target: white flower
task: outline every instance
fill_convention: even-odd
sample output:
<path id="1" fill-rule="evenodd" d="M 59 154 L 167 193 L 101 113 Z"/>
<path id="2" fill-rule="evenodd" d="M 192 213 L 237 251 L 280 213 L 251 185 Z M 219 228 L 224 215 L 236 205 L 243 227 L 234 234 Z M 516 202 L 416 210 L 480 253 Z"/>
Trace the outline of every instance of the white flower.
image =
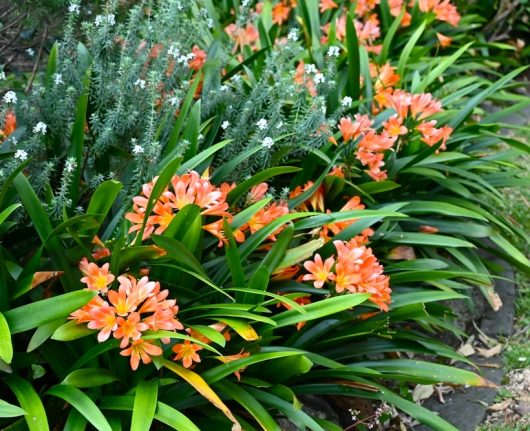
<path id="1" fill-rule="evenodd" d="M 80 7 L 79 4 L 73 3 L 71 3 L 68 8 L 68 12 L 71 13 L 78 15 L 79 15 L 80 11 Z"/>
<path id="2" fill-rule="evenodd" d="M 204 135 L 203 134 L 199 134 L 198 136 L 198 140 L 201 141 L 204 139 Z"/>
<path id="3" fill-rule="evenodd" d="M 224 130 L 225 130 L 229 127 L 230 123 L 229 121 L 225 121 L 221 124 L 221 128 Z"/>
<path id="4" fill-rule="evenodd" d="M 168 55 L 174 57 L 172 58 L 176 58 L 180 55 L 180 51 L 179 48 L 175 45 L 173 45 L 175 44 L 171 45 L 168 51 Z"/>
<path id="5" fill-rule="evenodd" d="M 62 79 L 62 74 L 56 73 L 53 76 L 55 85 L 58 85 L 64 83 Z"/>
<path id="6" fill-rule="evenodd" d="M 208 28 L 212 29 L 214 26 L 214 22 L 212 18 L 208 18 L 206 21 Z"/>
<path id="7" fill-rule="evenodd" d="M 4 80 L 6 79 L 6 75 L 4 71 L 0 71 L 0 80 Z"/>
<path id="8" fill-rule="evenodd" d="M 34 126 L 33 131 L 35 133 L 40 133 L 43 135 L 45 135 L 47 130 L 47 125 L 43 122 L 39 122 Z"/>
<path id="9" fill-rule="evenodd" d="M 77 164 L 74 158 L 68 158 L 65 163 L 65 170 L 66 172 L 71 173 L 77 166 Z"/>
<path id="10" fill-rule="evenodd" d="M 220 91 L 224 91 L 223 92 L 228 90 L 230 88 L 225 84 L 224 84 L 220 86 L 219 89 Z"/>
<path id="11" fill-rule="evenodd" d="M 262 142 L 262 146 L 266 148 L 271 148 L 274 144 L 274 140 L 270 137 L 265 137 Z"/>
<path id="12" fill-rule="evenodd" d="M 95 21 L 96 28 L 105 23 L 109 25 L 109 26 L 113 26 L 115 23 L 115 15 L 114 14 L 110 14 L 106 15 L 97 15 Z"/>
<path id="13" fill-rule="evenodd" d="M 309 64 L 305 65 L 305 72 L 309 74 L 314 73 L 312 74 L 316 74 L 318 71 L 315 65 L 313 64 Z"/>
<path id="14" fill-rule="evenodd" d="M 32 48 L 28 48 L 27 50 L 26 48 L 26 54 L 27 52 L 28 56 L 33 57 L 35 53 L 35 52 Z"/>
<path id="15" fill-rule="evenodd" d="M 169 99 L 169 104 L 170 102 L 171 106 L 177 106 L 180 102 L 179 98 L 174 96 Z"/>
<path id="16" fill-rule="evenodd" d="M 350 108 L 352 105 L 353 99 L 351 97 L 347 96 L 346 96 L 342 99 L 341 104 L 344 107 Z"/>
<path id="17" fill-rule="evenodd" d="M 250 1 L 251 0 L 242 0 L 241 5 L 243 7 L 247 7 L 249 5 Z"/>
<path id="18" fill-rule="evenodd" d="M 3 99 L 5 103 L 9 103 L 16 104 L 17 102 L 17 97 L 15 92 L 13 91 L 9 91 L 4 94 Z"/>
<path id="19" fill-rule="evenodd" d="M 137 79 L 137 80 L 134 85 L 140 87 L 141 89 L 145 89 L 146 85 L 146 81 L 142 79 Z"/>
<path id="20" fill-rule="evenodd" d="M 319 73 L 316 73 L 314 77 L 314 81 L 316 85 L 317 84 L 324 83 L 325 82 L 325 78 L 323 74 Z"/>
<path id="21" fill-rule="evenodd" d="M 28 155 L 26 151 L 20 149 L 16 151 L 14 155 L 14 158 L 18 160 L 24 161 L 27 159 Z"/>
<path id="22" fill-rule="evenodd" d="M 132 150 L 133 154 L 137 155 L 139 154 L 143 154 L 145 150 L 144 149 L 141 145 L 137 144 L 135 144 Z"/>
<path id="23" fill-rule="evenodd" d="M 276 129 L 280 129 L 283 125 L 284 124 L 283 121 L 278 121 L 280 122 L 276 125 Z"/>
<path id="24" fill-rule="evenodd" d="M 340 54 L 340 48 L 337 46 L 330 46 L 327 53 L 327 56 L 332 57 L 338 57 Z"/>
<path id="25" fill-rule="evenodd" d="M 265 130 L 267 128 L 268 124 L 267 120 L 263 118 L 261 118 L 256 124 L 259 129 L 261 130 Z"/>
<path id="26" fill-rule="evenodd" d="M 287 37 L 287 39 L 293 41 L 297 41 L 298 39 L 298 31 L 295 29 L 291 29 L 288 34 Z"/>

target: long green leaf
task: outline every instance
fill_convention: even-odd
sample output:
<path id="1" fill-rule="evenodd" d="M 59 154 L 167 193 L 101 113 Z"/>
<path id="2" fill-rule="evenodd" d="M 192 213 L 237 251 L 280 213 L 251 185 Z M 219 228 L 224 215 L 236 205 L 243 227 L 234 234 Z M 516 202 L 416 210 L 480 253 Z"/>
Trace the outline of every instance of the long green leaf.
<path id="1" fill-rule="evenodd" d="M 131 426 L 131 431 L 149 431 L 151 428 L 157 406 L 158 390 L 158 379 L 153 379 L 147 381 L 141 380 L 136 387 L 136 391 Z"/>
<path id="2" fill-rule="evenodd" d="M 96 295 L 95 291 L 82 290 L 65 294 L 28 304 L 7 311 L 3 314 L 8 324 L 12 334 L 14 334 L 38 327 L 47 323 L 58 319 L 67 317 L 69 314 L 85 305 Z"/>
<path id="3" fill-rule="evenodd" d="M 49 428 L 45 410 L 41 400 L 38 394 L 30 383 L 17 375 L 9 375 L 4 381 L 14 393 L 22 409 L 26 412 L 25 419 L 28 427 L 30 431 L 49 431 Z"/>
<path id="4" fill-rule="evenodd" d="M 53 386 L 45 393 L 62 399 L 73 406 L 76 409 L 87 419 L 87 421 L 99 431 L 112 431 L 112 428 L 103 414 L 94 402 L 84 393 L 80 390 L 72 386 L 62 384 Z"/>

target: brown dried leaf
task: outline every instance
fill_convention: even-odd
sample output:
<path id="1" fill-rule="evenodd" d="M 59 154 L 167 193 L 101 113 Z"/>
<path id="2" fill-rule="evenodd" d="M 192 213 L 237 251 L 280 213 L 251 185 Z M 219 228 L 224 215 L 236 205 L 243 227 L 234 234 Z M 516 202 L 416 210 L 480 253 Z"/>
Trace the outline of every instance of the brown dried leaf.
<path id="1" fill-rule="evenodd" d="M 501 411 L 505 410 L 509 406 L 512 401 L 512 399 L 510 398 L 498 403 L 494 404 L 488 407 L 488 410 L 493 411 Z"/>
<path id="2" fill-rule="evenodd" d="M 413 401 L 416 402 L 427 399 L 434 393 L 434 389 L 433 385 L 424 385 L 418 384 L 414 389 L 412 395 Z"/>
<path id="3" fill-rule="evenodd" d="M 388 253 L 387 258 L 393 260 L 412 260 L 416 259 L 416 257 L 415 252 L 413 248 L 408 246 L 399 246 L 394 248 Z"/>
<path id="4" fill-rule="evenodd" d="M 466 357 L 468 357 L 474 354 L 475 354 L 475 350 L 471 344 L 465 343 L 467 344 L 463 344 L 457 351 L 457 352 Z"/>
<path id="5" fill-rule="evenodd" d="M 482 357 L 486 358 L 490 358 L 499 354 L 502 350 L 502 343 L 501 345 L 500 343 L 495 346 L 489 349 L 477 348 L 478 354 Z"/>
<path id="6" fill-rule="evenodd" d="M 45 282 L 55 277 L 59 277 L 63 275 L 64 271 L 44 271 L 40 272 L 35 272 L 32 279 L 31 288 L 32 289 Z"/>

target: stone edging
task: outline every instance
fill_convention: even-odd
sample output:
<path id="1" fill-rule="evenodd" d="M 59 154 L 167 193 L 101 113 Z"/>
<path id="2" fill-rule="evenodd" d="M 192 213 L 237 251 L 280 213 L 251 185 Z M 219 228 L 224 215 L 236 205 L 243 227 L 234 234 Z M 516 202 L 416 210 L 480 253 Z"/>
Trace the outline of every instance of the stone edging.
<path id="1" fill-rule="evenodd" d="M 473 431 L 486 419 L 487 407 L 492 404 L 497 392 L 496 388 L 480 388 L 471 387 L 467 388 L 458 388 L 452 393 L 445 396 L 445 404 L 440 403 L 437 399 L 431 398 L 422 405 L 435 412 L 452 424 L 460 431 Z M 503 261 L 497 258 L 490 257 L 491 262 L 504 268 L 501 276 L 509 280 L 497 279 L 495 283 L 495 290 L 502 300 L 503 305 L 498 312 L 493 311 L 490 307 L 486 309 L 478 325 L 481 331 L 491 338 L 506 337 L 512 334 L 515 309 L 516 286 L 513 281 L 515 276 L 513 268 Z M 474 355 L 469 358 L 478 366 L 479 370 L 474 369 L 466 364 L 460 367 L 477 372 L 499 386 L 505 374 L 502 357 L 498 356 L 487 359 Z M 414 431 L 427 431 L 432 429 L 424 425 L 414 427 Z M 488 366 L 480 366 L 484 364 Z"/>

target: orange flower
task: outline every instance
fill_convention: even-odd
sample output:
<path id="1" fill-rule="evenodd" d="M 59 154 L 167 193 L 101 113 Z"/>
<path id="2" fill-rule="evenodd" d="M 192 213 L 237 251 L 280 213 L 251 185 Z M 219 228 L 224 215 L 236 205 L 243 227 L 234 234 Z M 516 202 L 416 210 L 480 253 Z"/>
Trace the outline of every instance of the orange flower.
<path id="1" fill-rule="evenodd" d="M 387 132 L 389 137 L 395 140 L 400 136 L 408 134 L 408 130 L 403 124 L 403 119 L 394 114 L 388 121 L 383 123 L 383 127 Z"/>
<path id="2" fill-rule="evenodd" d="M 370 130 L 373 122 L 367 115 L 355 114 L 353 122 L 349 117 L 340 119 L 338 128 L 342 135 L 345 143 L 358 137 L 362 134 Z"/>
<path id="3" fill-rule="evenodd" d="M 461 18 L 457 10 L 456 6 L 452 5 L 449 0 L 419 0 L 419 7 L 420 11 L 425 12 L 433 12 L 438 20 L 447 22 L 451 25 L 455 27 L 457 26 Z"/>
<path id="4" fill-rule="evenodd" d="M 379 0 L 358 0 L 355 10 L 355 11 L 358 16 L 363 16 L 374 10 L 377 5 L 379 4 Z"/>
<path id="5" fill-rule="evenodd" d="M 100 331 L 97 336 L 98 341 L 102 342 L 108 339 L 112 331 L 116 330 L 118 326 L 116 319 L 115 311 L 114 307 L 111 307 L 105 300 L 101 305 L 92 307 L 89 312 L 90 320 L 87 325 L 89 329 L 99 329 Z"/>
<path id="6" fill-rule="evenodd" d="M 235 44 L 234 43 L 233 53 L 237 52 L 237 51 L 242 49 L 246 45 L 250 46 L 253 50 L 257 49 L 256 43 L 259 39 L 259 34 L 255 27 L 252 24 L 248 23 L 245 28 L 239 27 L 236 24 L 232 23 L 225 28 L 225 32 L 234 40 Z"/>
<path id="7" fill-rule="evenodd" d="M 308 197 L 305 201 L 298 205 L 297 208 L 302 211 L 318 211 L 323 212 L 325 211 L 324 196 L 324 191 L 325 187 L 321 185 L 314 191 L 312 195 Z M 307 191 L 312 188 L 314 184 L 312 181 L 308 181 L 304 186 L 297 186 L 289 195 L 290 199 L 296 198 Z"/>
<path id="8" fill-rule="evenodd" d="M 339 7 L 338 6 L 333 0 L 321 0 L 320 3 L 319 8 L 320 6 L 320 13 L 324 13 L 325 11 L 330 10 L 331 10 Z"/>
<path id="9" fill-rule="evenodd" d="M 316 97 L 317 93 L 315 84 L 313 78 L 307 75 L 305 71 L 305 64 L 303 60 L 299 62 L 299 63 L 295 71 L 294 78 L 294 82 L 297 84 L 304 85 L 312 97 Z"/>
<path id="10" fill-rule="evenodd" d="M 248 228 L 252 234 L 256 232 L 274 221 L 280 217 L 289 213 L 289 209 L 286 203 L 278 203 L 274 202 L 266 207 L 261 209 L 253 215 L 247 223 Z M 279 233 L 282 229 L 281 227 L 276 231 L 269 238 L 275 241 L 275 235 Z"/>
<path id="11" fill-rule="evenodd" d="M 393 87 L 399 83 L 400 79 L 400 75 L 394 72 L 396 68 L 387 63 L 380 67 L 371 63 L 370 64 L 370 74 L 372 78 L 376 78 L 374 82 L 374 92 L 379 93 L 389 87 Z"/>
<path id="12" fill-rule="evenodd" d="M 0 131 L 0 142 L 6 138 L 16 130 L 16 118 L 14 112 L 10 110 L 8 110 L 5 115 L 4 122 L 4 126 L 3 131 L 1 128 Z"/>
<path id="13" fill-rule="evenodd" d="M 339 241 L 333 241 L 337 251 L 337 263 L 335 266 L 335 274 L 332 274 L 332 278 L 335 282 L 335 288 L 339 294 L 346 290 L 353 293 L 370 293 L 371 295 L 369 299 L 381 308 L 382 310 L 387 311 L 391 293 L 388 276 L 383 275 L 383 268 L 376 258 L 373 254 L 371 249 L 364 246 L 360 246 L 354 241 L 349 242 Z"/>
<path id="14" fill-rule="evenodd" d="M 328 174 L 328 176 L 333 176 L 341 178 L 345 178 L 345 175 L 342 166 L 334 166 L 330 171 Z"/>
<path id="15" fill-rule="evenodd" d="M 440 47 L 445 48 L 450 46 L 452 42 L 452 38 L 448 36 L 446 36 L 442 34 L 437 32 L 436 35 L 440 45 Z"/>
<path id="16" fill-rule="evenodd" d="M 87 323 L 91 321 L 90 312 L 92 309 L 100 307 L 104 304 L 104 300 L 99 296 L 94 296 L 90 301 L 90 302 L 81 308 L 70 314 L 69 319 L 76 320 L 76 323 Z"/>
<path id="17" fill-rule="evenodd" d="M 319 254 L 315 254 L 315 261 L 306 261 L 303 265 L 306 270 L 310 272 L 310 274 L 305 274 L 303 277 L 303 281 L 314 280 L 314 288 L 322 288 L 324 284 L 330 279 L 331 269 L 334 265 L 335 261 L 334 257 L 329 257 L 323 262 Z"/>
<path id="18" fill-rule="evenodd" d="M 280 25 L 282 25 L 288 19 L 291 9 L 291 8 L 287 6 L 280 2 L 275 5 L 272 9 L 272 17 L 273 23 Z"/>
<path id="19" fill-rule="evenodd" d="M 198 71 L 203 67 L 207 59 L 207 55 L 205 51 L 201 49 L 196 45 L 192 48 L 193 59 L 189 60 L 188 64 L 189 68 L 193 70 Z"/>
<path id="20" fill-rule="evenodd" d="M 259 201 L 264 196 L 268 189 L 268 187 L 267 183 L 261 183 L 251 188 L 249 193 L 249 197 L 248 198 L 249 202 L 253 203 Z"/>
<path id="21" fill-rule="evenodd" d="M 328 233 L 328 229 L 332 231 L 334 235 L 336 235 L 349 226 L 354 223 L 355 223 L 356 219 L 351 219 L 353 220 L 339 221 L 334 223 L 328 224 L 323 227 L 323 231 L 321 235 L 325 240 L 329 239 Z M 359 196 L 355 196 L 350 198 L 346 204 L 340 209 L 340 212 L 355 210 L 361 210 L 366 207 L 362 204 Z M 327 212 L 330 213 L 329 209 Z"/>
<path id="22" fill-rule="evenodd" d="M 141 338 L 133 341 L 130 347 L 120 352 L 120 355 L 125 356 L 131 356 L 130 361 L 131 368 L 135 371 L 138 367 L 140 358 L 144 364 L 149 364 L 151 361 L 151 356 L 159 356 L 163 353 L 162 349 L 158 346 L 152 344 L 153 342 Z"/>
<path id="23" fill-rule="evenodd" d="M 419 229 L 419 232 L 425 233 L 432 234 L 439 232 L 439 229 L 435 227 L 426 225 L 422 225 Z"/>
<path id="24" fill-rule="evenodd" d="M 200 363 L 201 359 L 197 351 L 202 350 L 202 347 L 196 344 L 192 343 L 188 340 L 185 340 L 183 343 L 177 344 L 173 346 L 172 350 L 177 355 L 173 358 L 176 362 L 180 360 L 185 368 L 189 368 L 192 366 L 193 362 Z"/>
<path id="25" fill-rule="evenodd" d="M 110 284 L 114 281 L 115 277 L 109 270 L 109 262 L 100 267 L 94 263 L 88 261 L 85 256 L 79 263 L 79 268 L 84 276 L 79 280 L 83 283 L 87 284 L 88 289 L 106 293 Z"/>
<path id="26" fill-rule="evenodd" d="M 423 93 L 411 95 L 410 110 L 412 117 L 420 121 L 441 111 L 441 104 L 438 100 L 434 99 L 430 93 Z"/>
<path id="27" fill-rule="evenodd" d="M 250 352 L 246 352 L 245 353 L 243 349 L 238 354 L 230 355 L 218 356 L 215 358 L 226 364 L 231 362 L 237 360 L 250 356 Z M 240 373 L 243 372 L 246 367 L 244 367 L 234 372 L 234 374 L 238 380 L 239 382 L 240 378 Z"/>
<path id="28" fill-rule="evenodd" d="M 119 347 L 124 348 L 129 344 L 130 339 L 134 340 L 138 340 L 141 336 L 141 332 L 149 329 L 149 326 L 143 322 L 140 322 L 140 314 L 136 312 L 133 312 L 128 315 L 127 320 L 122 317 L 117 317 L 116 320 L 118 327 L 114 332 L 113 336 L 118 339 L 122 339 Z"/>
<path id="29" fill-rule="evenodd" d="M 447 125 L 437 129 L 435 126 L 437 121 L 433 120 L 432 121 L 426 122 L 419 124 L 416 128 L 422 135 L 421 140 L 430 146 L 437 144 L 441 139 L 442 143 L 440 147 L 441 151 L 446 149 L 446 143 L 452 133 L 453 129 Z"/>

